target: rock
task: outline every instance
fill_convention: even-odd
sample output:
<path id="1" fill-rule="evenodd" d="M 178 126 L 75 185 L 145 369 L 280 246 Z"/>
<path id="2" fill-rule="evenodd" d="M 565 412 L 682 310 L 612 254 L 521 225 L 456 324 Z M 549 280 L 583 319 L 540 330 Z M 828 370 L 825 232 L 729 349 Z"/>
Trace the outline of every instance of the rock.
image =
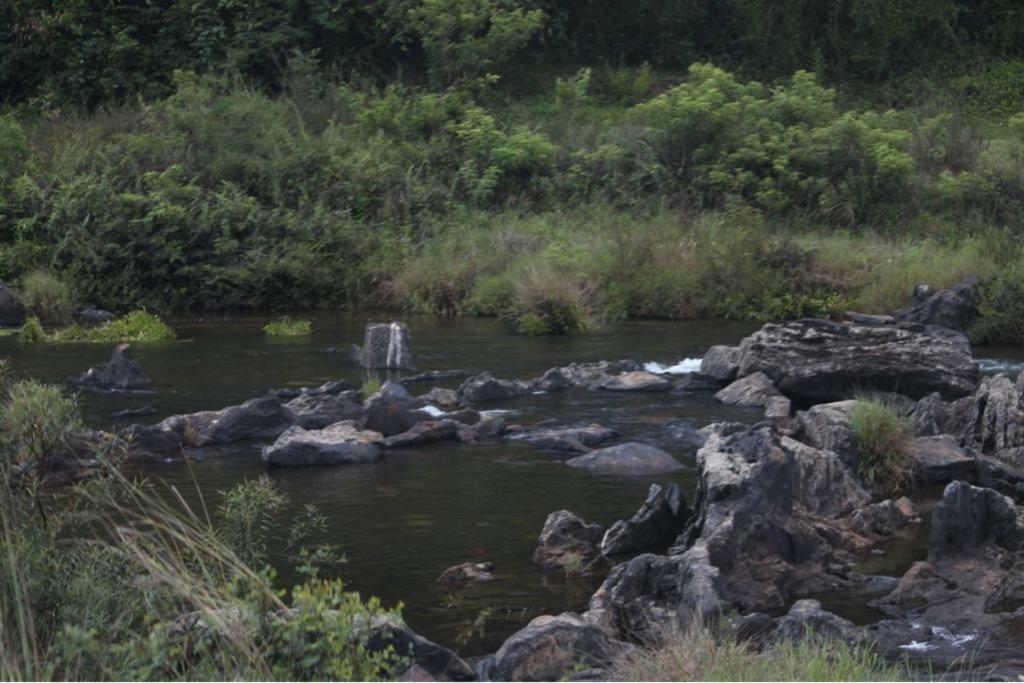
<path id="1" fill-rule="evenodd" d="M 467 562 L 447 568 L 438 578 L 436 582 L 449 585 L 476 582 L 488 582 L 493 580 L 493 564 L 489 562 L 479 563 Z"/>
<path id="2" fill-rule="evenodd" d="M 619 638 L 658 638 L 671 628 L 690 627 L 694 620 L 713 622 L 722 615 L 728 606 L 719 570 L 710 561 L 705 547 L 699 543 L 683 553 L 669 556 L 643 554 L 614 567 L 602 585 L 592 596 L 584 618 Z"/>
<path id="3" fill-rule="evenodd" d="M 533 388 L 526 382 L 515 380 L 500 380 L 485 372 L 468 379 L 460 386 L 458 393 L 460 404 L 476 404 L 504 400 L 524 395 L 530 392 Z"/>
<path id="4" fill-rule="evenodd" d="M 575 614 L 566 612 L 558 616 L 541 616 L 534 619 L 525 627 L 508 638 L 496 653 L 481 660 L 477 669 L 479 679 L 494 681 L 556 681 L 581 668 L 602 667 L 609 665 L 621 650 L 622 645 L 611 639 L 598 627 L 585 621 Z"/>
<path id="5" fill-rule="evenodd" d="M 307 429 L 320 429 L 340 421 L 360 419 L 364 407 L 343 393 L 309 393 L 301 394 L 288 402 L 286 406 L 293 414 L 299 425 Z"/>
<path id="6" fill-rule="evenodd" d="M 538 390 L 551 391 L 572 388 L 595 388 L 603 382 L 615 376 L 623 373 L 640 371 L 644 369 L 639 362 L 631 360 L 622 360 L 618 361 L 602 361 L 591 363 L 574 363 L 564 366 L 549 369 L 531 384 Z"/>
<path id="7" fill-rule="evenodd" d="M 816 405 L 805 411 L 799 412 L 796 417 L 797 427 L 796 438 L 816 448 L 833 452 L 849 465 L 856 467 L 858 460 L 851 423 L 853 411 L 859 403 L 856 399 Z"/>
<path id="8" fill-rule="evenodd" d="M 936 325 L 963 332 L 981 315 L 978 307 L 980 283 L 977 278 L 971 277 L 949 289 L 935 290 L 925 284 L 920 284 L 915 288 L 911 304 L 908 308 L 896 312 L 894 316 L 898 321 L 930 325 Z"/>
<path id="9" fill-rule="evenodd" d="M 410 370 L 414 369 L 409 339 L 408 327 L 399 321 L 389 323 L 368 323 L 365 328 L 364 343 L 363 347 L 353 347 L 353 359 L 363 367 L 371 369 L 399 369 Z"/>
<path id="10" fill-rule="evenodd" d="M 945 426 L 949 432 L 960 435 L 962 445 L 972 446 L 984 452 L 999 451 L 1024 445 L 1024 372 L 1015 383 L 1002 374 L 984 378 L 973 398 L 948 406 L 945 412 Z"/>
<path id="11" fill-rule="evenodd" d="M 381 458 L 381 452 L 376 443 L 382 439 L 380 433 L 361 429 L 357 422 L 350 421 L 333 424 L 321 430 L 307 430 L 298 426 L 293 426 L 280 435 L 274 444 L 263 449 L 262 454 L 263 460 L 271 465 L 281 466 L 335 465 L 370 462 Z"/>
<path id="12" fill-rule="evenodd" d="M 418 423 L 405 432 L 385 438 L 379 443 L 383 448 L 390 449 L 420 445 L 455 439 L 459 426 L 453 419 L 443 419 L 442 420 L 424 421 Z"/>
<path id="13" fill-rule="evenodd" d="M 266 440 L 275 439 L 297 422 L 295 415 L 286 407 L 270 396 L 264 396 L 247 401 L 239 406 L 228 407 L 214 414 L 214 418 L 205 429 L 199 429 L 200 442 L 196 445 L 221 444 L 245 440 Z"/>
<path id="14" fill-rule="evenodd" d="M 684 375 L 674 383 L 672 391 L 681 394 L 718 391 L 721 387 L 721 382 L 709 376 L 699 372 L 693 372 Z"/>
<path id="15" fill-rule="evenodd" d="M 506 420 L 499 416 L 487 416 L 480 419 L 478 423 L 459 430 L 456 435 L 459 442 L 473 444 L 497 441 L 505 434 L 508 428 Z"/>
<path id="16" fill-rule="evenodd" d="M 853 562 L 854 540 L 845 532 L 841 518 L 870 502 L 870 496 L 852 470 L 834 453 L 809 447 L 766 426 L 719 425 L 696 456 L 700 471 L 694 519 L 675 546 L 685 548 L 699 541 L 705 544 L 711 564 L 720 570 L 728 597 L 740 610 L 764 611 L 785 605 L 796 590 L 805 593 L 836 588 L 844 584 L 832 567 Z"/>
<path id="17" fill-rule="evenodd" d="M 666 391 L 672 388 L 672 382 L 664 377 L 645 371 L 634 371 L 618 374 L 603 381 L 596 387 L 603 390 L 628 392 L 635 391 Z"/>
<path id="18" fill-rule="evenodd" d="M 980 371 L 971 354 L 970 344 L 963 335 L 941 328 L 862 326 L 824 320 L 806 319 L 778 324 L 770 324 L 743 340 L 740 346 L 738 376 L 742 378 L 758 372 L 766 374 L 784 395 L 802 401 L 816 403 L 846 399 L 856 388 L 872 388 L 897 392 L 916 399 L 936 391 L 948 400 L 972 394 L 978 386 Z"/>
<path id="19" fill-rule="evenodd" d="M 728 384 L 735 380 L 738 372 L 739 348 L 721 345 L 714 345 L 708 350 L 701 361 L 700 372 L 722 384 Z"/>
<path id="20" fill-rule="evenodd" d="M 511 439 L 524 441 L 540 449 L 564 452 L 587 453 L 594 447 L 620 436 L 617 431 L 595 424 L 582 427 L 559 427 L 524 431 L 511 435 Z"/>
<path id="21" fill-rule="evenodd" d="M 116 347 L 109 361 L 101 366 L 90 368 L 77 379 L 77 383 L 94 388 L 118 390 L 136 390 L 144 388 L 149 385 L 149 380 L 143 371 L 141 365 L 128 356 L 129 344 L 122 344 Z"/>
<path id="22" fill-rule="evenodd" d="M 427 371 L 413 375 L 401 378 L 399 382 L 404 385 L 419 383 L 432 382 L 465 378 L 478 374 L 478 371 L 465 369 L 455 369 L 453 370 L 439 370 Z"/>
<path id="23" fill-rule="evenodd" d="M 752 643 L 759 644 L 765 642 L 770 636 L 776 625 L 775 620 L 768 614 L 761 612 L 753 612 L 745 615 L 737 616 L 730 620 L 730 631 L 738 643 Z"/>
<path id="24" fill-rule="evenodd" d="M 912 439 L 908 447 L 908 454 L 914 464 L 916 478 L 927 484 L 945 484 L 955 480 L 974 481 L 977 462 L 961 448 L 954 437 L 949 435 L 919 437 Z"/>
<path id="25" fill-rule="evenodd" d="M 666 425 L 666 429 L 672 441 L 673 449 L 695 452 L 706 443 L 709 433 L 705 428 L 698 429 L 688 422 L 684 421 L 678 421 Z"/>
<path id="26" fill-rule="evenodd" d="M 85 327 L 96 327 L 114 320 L 116 316 L 112 312 L 97 308 L 91 305 L 86 305 L 77 309 L 74 313 L 74 318 L 77 323 Z"/>
<path id="27" fill-rule="evenodd" d="M 5 326 L 19 326 L 23 324 L 25 320 L 25 310 L 20 298 L 14 290 L 4 282 L 0 281 L 0 325 Z"/>
<path id="28" fill-rule="evenodd" d="M 454 681 L 470 681 L 475 679 L 474 669 L 452 651 L 433 642 L 416 633 L 404 623 L 400 616 L 390 613 L 373 615 L 371 626 L 371 634 L 367 644 L 367 649 L 372 652 L 380 652 L 390 647 L 397 656 L 409 658 L 413 663 L 414 667 L 418 667 L 434 679 Z"/>
<path id="29" fill-rule="evenodd" d="M 447 417 L 464 426 L 472 426 L 478 424 L 482 418 L 481 414 L 476 410 L 469 408 L 464 408 L 453 412 L 447 413 Z"/>
<path id="30" fill-rule="evenodd" d="M 852 644 L 861 638 L 861 630 L 849 621 L 823 609 L 819 601 L 811 599 L 802 599 L 794 603 L 787 614 L 777 620 L 774 637 L 778 639 L 784 639 L 797 642 L 803 640 L 809 636 L 826 641 L 840 641 Z"/>
<path id="31" fill-rule="evenodd" d="M 549 514 L 545 522 L 538 541 L 538 545 L 533 554 L 533 562 L 546 568 L 573 569 L 578 563 L 580 570 L 586 570 L 600 555 L 600 543 L 605 530 L 599 524 L 588 524 L 568 510 L 561 510 Z"/>
<path id="32" fill-rule="evenodd" d="M 977 485 L 993 489 L 1004 495 L 1013 499 L 1018 503 L 1024 502 L 1024 468 L 1016 462 L 1009 461 L 1003 456 L 1011 455 L 1014 451 L 1000 454 L 999 458 L 978 453 L 974 453 L 977 478 Z"/>
<path id="33" fill-rule="evenodd" d="M 976 487 L 960 481 L 954 481 L 946 487 L 942 499 L 933 512 L 929 552 L 929 561 L 934 561 L 948 555 L 965 553 L 983 545 L 990 544 L 1012 551 L 1021 550 L 1024 543 L 1024 511 L 1019 511 L 1011 499 L 991 489 Z"/>
<path id="34" fill-rule="evenodd" d="M 854 512 L 850 520 L 850 525 L 853 530 L 864 536 L 881 536 L 886 537 L 894 535 L 911 523 L 920 521 L 916 508 L 911 500 L 905 497 L 894 500 L 890 499 L 869 505 Z"/>
<path id="35" fill-rule="evenodd" d="M 855 324 L 872 326 L 887 325 L 895 325 L 898 321 L 893 316 L 887 315 L 867 314 L 851 311 L 845 311 L 845 319 Z"/>
<path id="36" fill-rule="evenodd" d="M 749 407 L 763 407 L 771 400 L 782 396 L 767 375 L 761 372 L 757 372 L 735 381 L 725 388 L 716 393 L 716 398 L 725 404 Z"/>
<path id="37" fill-rule="evenodd" d="M 387 437 L 406 432 L 419 422 L 430 418 L 427 414 L 418 412 L 422 405 L 420 401 L 411 397 L 402 385 L 392 382 L 385 382 L 380 389 L 364 401 L 363 421 L 368 429 L 379 432 Z"/>
<path id="38" fill-rule="evenodd" d="M 601 552 L 605 555 L 619 554 L 644 549 L 654 545 L 670 542 L 680 534 L 692 513 L 687 506 L 682 492 L 677 484 L 660 485 L 652 484 L 644 504 L 630 519 L 617 521 L 609 528 L 601 542 Z"/>
<path id="39" fill-rule="evenodd" d="M 682 470 L 683 466 L 671 456 L 658 448 L 640 443 L 630 442 L 592 451 L 586 454 L 571 459 L 566 462 L 567 466 L 599 473 L 630 475 L 643 475 L 662 474 Z"/>
<path id="40" fill-rule="evenodd" d="M 790 414 L 792 410 L 792 404 L 790 400 L 782 396 L 769 398 L 765 406 L 764 418 L 778 429 L 786 431 L 790 429 L 791 425 L 791 421 Z"/>
<path id="41" fill-rule="evenodd" d="M 459 404 L 458 393 L 454 390 L 437 387 L 433 387 L 430 391 L 418 397 L 420 401 L 426 404 L 433 405 L 445 410 L 452 410 L 458 408 Z"/>

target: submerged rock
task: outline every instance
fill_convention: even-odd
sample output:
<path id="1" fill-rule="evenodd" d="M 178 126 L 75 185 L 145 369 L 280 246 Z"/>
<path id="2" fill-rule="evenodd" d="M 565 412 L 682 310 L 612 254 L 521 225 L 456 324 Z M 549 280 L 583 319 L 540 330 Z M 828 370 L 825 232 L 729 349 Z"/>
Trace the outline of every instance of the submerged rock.
<path id="1" fill-rule="evenodd" d="M 613 376 L 597 384 L 596 388 L 608 391 L 638 392 L 643 391 L 666 391 L 672 388 L 672 382 L 664 377 L 645 371 L 632 371 Z"/>
<path id="2" fill-rule="evenodd" d="M 679 535 L 692 513 L 687 506 L 682 491 L 677 484 L 660 485 L 652 484 L 646 499 L 640 508 L 630 519 L 617 521 L 608 529 L 601 542 L 601 552 L 606 555 L 619 554 L 644 549 L 657 544 L 668 543 Z"/>
<path id="3" fill-rule="evenodd" d="M 972 356 L 969 342 L 964 335 L 942 328 L 867 326 L 847 324 L 825 320 L 806 319 L 778 324 L 770 324 L 743 340 L 740 346 L 738 376 L 742 378 L 758 372 L 764 372 L 784 395 L 803 401 L 824 402 L 846 399 L 856 388 L 872 388 L 897 392 L 917 399 L 936 391 L 949 400 L 973 393 L 978 386 L 980 371 Z"/>
<path id="4" fill-rule="evenodd" d="M 150 383 L 140 364 L 128 356 L 129 344 L 122 344 L 116 347 L 109 361 L 101 366 L 90 368 L 77 379 L 77 383 L 82 385 L 101 389 L 122 390 L 136 390 L 145 388 Z"/>
<path id="5" fill-rule="evenodd" d="M 612 429 L 593 424 L 588 426 L 578 427 L 557 427 L 523 431 L 512 434 L 509 438 L 523 441 L 544 450 L 577 453 L 586 453 L 596 446 L 618 437 L 619 433 Z"/>
<path id="6" fill-rule="evenodd" d="M 458 584 L 476 582 L 488 582 L 494 580 L 493 571 L 493 564 L 489 562 L 481 563 L 466 562 L 448 568 L 438 577 L 437 582 L 444 584 Z"/>
<path id="7" fill-rule="evenodd" d="M 442 420 L 422 421 L 416 424 L 408 430 L 399 434 L 387 437 L 380 442 L 381 446 L 389 449 L 407 447 L 426 444 L 455 439 L 459 426 L 453 419 L 443 419 Z"/>
<path id="8" fill-rule="evenodd" d="M 600 545 L 604 530 L 599 524 L 588 524 L 568 510 L 559 510 L 548 515 L 538 541 L 538 545 L 533 554 L 533 562 L 545 568 L 569 569 L 579 565 L 579 570 L 583 571 L 600 556 Z"/>
<path id="9" fill-rule="evenodd" d="M 97 308 L 91 305 L 86 305 L 77 309 L 74 313 L 74 318 L 77 323 L 85 327 L 95 327 L 114 320 L 116 316 L 112 312 Z"/>
<path id="10" fill-rule="evenodd" d="M 574 363 L 549 369 L 531 384 L 537 389 L 547 391 L 573 388 L 594 388 L 620 374 L 642 371 L 643 367 L 639 362 L 632 360 L 621 360 L 619 361 L 602 361 L 590 363 Z"/>
<path id="11" fill-rule="evenodd" d="M 367 428 L 379 432 L 387 437 L 406 432 L 420 421 L 430 419 L 429 415 L 419 412 L 422 402 L 410 396 L 404 387 L 397 383 L 385 382 L 380 389 L 364 401 L 363 421 Z"/>
<path id="12" fill-rule="evenodd" d="M 897 320 L 925 325 L 936 325 L 963 332 L 981 315 L 978 307 L 980 283 L 977 278 L 971 277 L 951 288 L 936 290 L 926 284 L 920 284 L 915 288 L 910 306 L 906 309 L 895 312 L 894 316 Z"/>
<path id="13" fill-rule="evenodd" d="M 368 323 L 365 328 L 364 343 L 362 347 L 353 347 L 353 359 L 359 364 L 368 369 L 414 369 L 409 338 L 408 327 L 403 323 L 394 321 L 390 323 Z"/>
<path id="14" fill-rule="evenodd" d="M 646 444 L 630 442 L 592 451 L 584 455 L 569 460 L 565 463 L 571 467 L 601 473 L 628 475 L 663 474 L 682 470 L 683 466 L 671 456 L 658 448 Z"/>
<path id="15" fill-rule="evenodd" d="M 357 402 L 350 396 L 344 393 L 310 393 L 301 394 L 288 402 L 286 406 L 294 415 L 299 425 L 307 429 L 319 429 L 341 421 L 359 419 L 363 412 L 363 406 Z"/>
<path id="16" fill-rule="evenodd" d="M 534 619 L 525 627 L 508 638 L 496 653 L 481 660 L 477 668 L 479 679 L 491 681 L 552 681 L 559 680 L 576 670 L 610 665 L 622 649 L 622 644 L 611 639 L 603 630 L 572 613 L 567 612 L 557 616 L 541 616 Z"/>
<path id="17" fill-rule="evenodd" d="M 279 436 L 273 445 L 263 448 L 262 459 L 270 465 L 281 466 L 335 465 L 370 462 L 381 458 L 381 452 L 377 445 L 382 436 L 376 432 L 362 429 L 358 423 L 350 421 L 333 424 L 321 430 L 307 430 L 298 426 L 291 427 Z"/>
<path id="18" fill-rule="evenodd" d="M 485 372 L 468 379 L 460 386 L 458 393 L 460 404 L 477 404 L 508 399 L 524 395 L 530 392 L 532 388 L 528 382 L 517 380 L 503 380 L 494 378 L 490 373 Z"/>

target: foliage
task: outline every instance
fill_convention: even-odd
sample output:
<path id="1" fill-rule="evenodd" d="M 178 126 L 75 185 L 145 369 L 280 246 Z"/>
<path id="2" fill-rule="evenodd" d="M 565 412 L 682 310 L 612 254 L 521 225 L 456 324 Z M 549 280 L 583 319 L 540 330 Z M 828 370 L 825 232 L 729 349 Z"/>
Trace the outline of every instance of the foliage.
<path id="1" fill-rule="evenodd" d="M 20 295 L 27 312 L 48 323 L 65 323 L 70 321 L 73 304 L 70 286 L 47 271 L 33 271 L 23 276 Z"/>
<path id="2" fill-rule="evenodd" d="M 38 318 L 34 316 L 29 316 L 19 331 L 19 340 L 28 343 L 33 343 L 42 341 L 46 341 L 48 337 Z"/>
<path id="3" fill-rule="evenodd" d="M 270 534 L 275 516 L 285 502 L 285 497 L 275 489 L 274 485 L 266 475 L 257 479 L 244 481 L 229 491 L 220 493 L 224 500 L 219 511 L 224 521 L 220 529 L 221 536 L 226 544 L 235 552 L 242 561 L 254 566 L 260 566 L 267 558 L 266 540 Z"/>
<path id="4" fill-rule="evenodd" d="M 897 492 L 908 483 L 911 464 L 908 451 L 909 442 L 912 436 L 911 420 L 883 400 L 870 397 L 861 397 L 851 413 L 851 428 L 858 455 L 858 469 L 866 484 L 887 493 Z"/>
<path id="5" fill-rule="evenodd" d="M 365 398 L 367 398 L 378 392 L 381 388 L 382 384 L 379 377 L 374 376 L 366 379 L 361 386 L 361 395 Z"/>
<path id="6" fill-rule="evenodd" d="M 972 342 L 979 344 L 995 344 L 1002 343 L 1024 345 L 1024 264 L 1017 264 L 1001 272 L 983 285 L 980 309 L 982 314 L 969 331 Z"/>
<path id="7" fill-rule="evenodd" d="M 263 328 L 265 333 L 272 336 L 307 336 L 312 334 L 312 325 L 311 321 L 305 320 L 294 320 L 287 316 L 285 316 L 280 319 L 268 322 Z"/>
<path id="8" fill-rule="evenodd" d="M 4 449 L 14 462 L 22 466 L 31 464 L 61 448 L 82 424 L 76 397 L 65 396 L 59 387 L 43 384 L 33 380 L 24 380 L 15 383 L 6 389 L 0 416 L 0 430 Z"/>
<path id="9" fill-rule="evenodd" d="M 852 645 L 819 637 L 806 637 L 795 641 L 784 639 L 760 652 L 737 640 L 724 628 L 711 629 L 699 625 L 666 633 L 658 645 L 627 652 L 615 665 L 616 680 L 668 681 L 889 681 L 912 680 L 911 674 L 902 667 L 886 663 L 866 644 Z"/>
<path id="10" fill-rule="evenodd" d="M 75 325 L 57 331 L 51 337 L 54 341 L 69 342 L 108 343 L 124 343 L 128 342 L 145 343 L 157 343 L 171 341 L 176 338 L 175 332 L 157 316 L 141 310 L 137 310 L 93 328 L 86 328 Z"/>

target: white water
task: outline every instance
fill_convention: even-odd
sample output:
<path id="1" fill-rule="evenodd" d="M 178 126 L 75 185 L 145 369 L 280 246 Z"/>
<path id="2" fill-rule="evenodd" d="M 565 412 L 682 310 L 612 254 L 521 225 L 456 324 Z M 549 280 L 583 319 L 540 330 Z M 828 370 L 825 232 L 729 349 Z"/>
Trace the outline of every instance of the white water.
<path id="1" fill-rule="evenodd" d="M 398 322 L 391 322 L 389 330 L 389 339 L 386 363 L 386 367 L 391 368 L 400 368 L 402 360 L 402 350 L 401 327 Z"/>
<path id="2" fill-rule="evenodd" d="M 447 414 L 444 410 L 432 405 L 427 405 L 419 409 L 420 412 L 426 413 L 432 417 L 439 417 L 443 415 Z"/>
<path id="3" fill-rule="evenodd" d="M 701 358 L 686 358 L 674 365 L 668 366 L 655 362 L 649 362 L 644 364 L 644 369 L 649 372 L 656 374 L 686 374 L 699 371 L 701 362 Z"/>
<path id="4" fill-rule="evenodd" d="M 1024 362 L 1003 359 L 981 358 L 977 361 L 983 373 L 1003 373 L 1013 377 L 1019 374 L 1024 368 Z"/>
<path id="5" fill-rule="evenodd" d="M 915 641 L 899 646 L 900 649 L 911 651 L 924 652 L 935 649 L 941 646 L 946 646 L 955 648 L 959 648 L 976 639 L 978 634 L 972 632 L 959 634 L 952 632 L 945 628 L 936 626 L 931 628 L 932 639 L 925 641 Z"/>

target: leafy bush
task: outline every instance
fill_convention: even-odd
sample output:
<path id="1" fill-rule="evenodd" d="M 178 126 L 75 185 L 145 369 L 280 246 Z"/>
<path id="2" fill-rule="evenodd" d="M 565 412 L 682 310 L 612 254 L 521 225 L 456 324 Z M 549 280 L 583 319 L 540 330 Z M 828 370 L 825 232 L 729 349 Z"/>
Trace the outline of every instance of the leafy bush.
<path id="1" fill-rule="evenodd" d="M 263 329 L 266 334 L 272 336 L 308 336 L 312 334 L 312 325 L 311 321 L 305 320 L 294 320 L 287 316 L 280 319 L 272 321 L 266 324 Z"/>
<path id="2" fill-rule="evenodd" d="M 42 341 L 46 341 L 48 337 L 38 318 L 34 316 L 29 316 L 19 331 L 19 338 L 21 342 L 33 343 Z"/>
<path id="3" fill-rule="evenodd" d="M 39 460 L 61 447 L 82 426 L 77 400 L 73 397 L 65 396 L 59 387 L 43 384 L 33 380 L 26 380 L 15 383 L 7 389 L 0 415 L 0 432 L 5 446 L 16 463 L 23 465 Z"/>
<path id="4" fill-rule="evenodd" d="M 46 271 L 32 271 L 22 279 L 21 288 L 21 298 L 27 312 L 43 321 L 51 323 L 65 323 L 70 321 L 73 305 L 71 290 L 69 285 Z"/>
<path id="5" fill-rule="evenodd" d="M 1024 345 L 1024 264 L 1017 263 L 1000 272 L 992 279 L 984 283 L 980 306 L 981 316 L 972 326 L 969 332 L 972 342 L 979 344 L 995 344 L 1002 343 Z"/>
<path id="6" fill-rule="evenodd" d="M 175 332 L 157 316 L 141 310 L 136 310 L 94 328 L 86 328 L 74 325 L 55 332 L 52 337 L 55 341 L 70 342 L 106 343 L 124 343 L 128 342 L 145 343 L 155 343 L 171 341 L 176 338 Z"/>
<path id="7" fill-rule="evenodd" d="M 894 407 L 879 399 L 865 397 L 858 401 L 851 414 L 851 427 L 858 456 L 858 470 L 866 483 L 887 493 L 893 493 L 905 486 L 909 478 L 911 465 L 908 452 L 909 442 L 912 436 L 911 420 L 898 412 Z"/>

